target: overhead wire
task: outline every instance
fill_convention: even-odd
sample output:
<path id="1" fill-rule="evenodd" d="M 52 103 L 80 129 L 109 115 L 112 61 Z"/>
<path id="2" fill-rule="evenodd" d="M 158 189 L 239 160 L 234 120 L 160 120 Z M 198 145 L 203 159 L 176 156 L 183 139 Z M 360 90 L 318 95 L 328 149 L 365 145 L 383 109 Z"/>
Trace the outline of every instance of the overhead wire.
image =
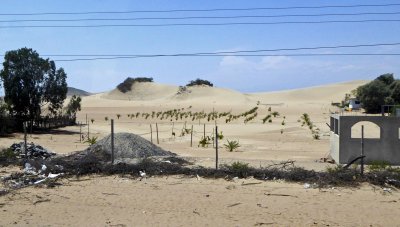
<path id="1" fill-rule="evenodd" d="M 16 13 L 0 13 L 0 16 L 29 16 L 52 15 L 77 15 L 100 14 L 117 14 L 140 13 L 162 13 L 185 12 L 205 12 L 228 11 L 246 11 L 269 10 L 279 10 L 302 9 L 313 9 L 336 8 L 349 8 L 372 7 L 385 7 L 400 6 L 400 3 L 390 3 L 386 4 L 364 4 L 342 5 L 330 5 L 308 6 L 300 6 L 278 7 L 261 7 L 239 8 L 224 8 L 202 9 L 181 9 L 159 10 L 138 10 L 116 11 L 93 11 L 71 12 L 50 12 Z"/>
<path id="2" fill-rule="evenodd" d="M 122 56 L 131 57 L 137 56 L 139 57 L 143 57 L 174 56 L 197 55 L 205 55 L 228 54 L 247 53 L 268 52 L 287 51 L 310 50 L 329 49 L 352 48 L 370 47 L 389 46 L 395 46 L 400 45 L 400 42 L 395 42 L 393 43 L 377 43 L 363 44 L 341 45 L 326 46 L 306 47 L 284 48 L 267 49 L 247 50 L 227 51 L 205 52 L 186 53 L 170 54 L 153 54 L 147 55 L 129 54 L 131 55 L 125 54 L 45 54 L 40 56 L 64 57 L 85 56 L 96 56 L 105 57 L 103 56 L 112 57 L 119 57 L 117 56 L 124 57 Z"/>
<path id="3" fill-rule="evenodd" d="M 84 25 L 24 25 L 0 26 L 0 29 L 26 28 L 95 28 L 118 27 L 169 27 L 186 26 L 184 27 L 193 26 L 218 26 L 241 25 L 271 25 L 294 24 L 314 24 L 337 23 L 357 23 L 380 22 L 400 22 L 400 19 L 366 19 L 364 20 L 336 20 L 314 21 L 289 21 L 267 22 L 234 22 L 212 23 L 175 23 L 153 24 L 106 24 Z"/>
<path id="4" fill-rule="evenodd" d="M 400 12 L 363 12 L 359 13 L 333 13 L 311 14 L 294 14 L 272 15 L 245 15 L 223 16 L 197 16 L 175 17 L 145 17 L 123 18 L 89 18 L 67 19 L 24 19 L 4 20 L 0 20 L 0 23 L 9 23 L 32 22 L 71 22 L 94 21 L 124 21 L 147 20 L 178 20 L 201 19 L 230 19 L 253 18 L 274 18 L 297 17 L 314 17 L 337 16 L 352 16 L 375 15 L 396 15 L 400 14 Z"/>
<path id="5" fill-rule="evenodd" d="M 272 52 L 289 51 L 312 50 L 335 49 L 341 49 L 369 47 L 396 46 L 400 45 L 400 42 L 395 42 L 393 43 L 381 43 L 363 44 L 343 45 L 325 46 L 307 47 L 285 48 L 266 49 L 248 50 L 227 51 L 205 52 L 186 53 L 164 54 L 130 54 L 132 55 L 122 54 L 118 55 L 114 54 L 93 54 L 95 55 L 87 54 L 47 54 L 41 56 L 52 57 L 88 57 L 86 58 L 60 59 L 54 61 L 83 61 L 104 60 L 123 59 L 146 58 L 171 57 L 213 57 L 236 56 L 265 56 L 263 57 L 272 56 L 296 56 L 300 57 L 304 56 L 398 56 L 398 53 L 294 53 L 272 54 L 266 54 L 261 52 Z"/>
<path id="6" fill-rule="evenodd" d="M 191 55 L 169 56 L 156 56 L 148 57 L 150 56 L 145 57 L 133 56 L 108 57 L 94 58 L 88 58 L 66 59 L 57 59 L 53 61 L 62 62 L 85 61 L 106 60 L 128 59 L 143 58 L 168 57 L 300 57 L 323 56 L 400 56 L 400 53 L 376 53 L 378 54 L 370 53 L 352 53 L 322 54 L 305 53 L 303 54 L 253 54 L 231 55 Z"/>
<path id="7" fill-rule="evenodd" d="M 288 53 L 268 54 L 263 52 L 271 53 L 272 52 L 289 51 L 312 50 L 337 49 L 341 49 L 371 47 L 399 46 L 400 42 L 396 42 L 392 43 L 380 43 L 364 44 L 342 45 L 326 46 L 306 47 L 286 48 L 264 49 L 248 50 L 226 51 L 204 52 L 185 53 L 165 54 L 43 54 L 42 57 L 80 57 L 82 58 L 62 59 L 57 59 L 53 61 L 65 62 L 72 61 L 84 61 L 105 60 L 124 59 L 147 58 L 170 57 L 211 57 L 240 56 L 255 57 L 294 56 L 300 57 L 315 56 L 399 56 L 400 53 L 351 53 Z"/>

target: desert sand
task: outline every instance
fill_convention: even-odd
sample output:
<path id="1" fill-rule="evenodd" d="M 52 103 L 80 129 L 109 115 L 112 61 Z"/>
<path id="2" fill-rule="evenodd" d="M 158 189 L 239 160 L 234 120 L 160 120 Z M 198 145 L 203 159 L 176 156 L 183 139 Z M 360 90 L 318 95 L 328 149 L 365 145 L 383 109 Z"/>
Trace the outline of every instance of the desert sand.
<path id="1" fill-rule="evenodd" d="M 394 190 L 387 192 L 380 188 L 366 184 L 356 188 L 304 189 L 303 185 L 277 181 L 259 181 L 251 179 L 240 179 L 234 182 L 222 180 L 200 179 L 179 176 L 151 177 L 144 181 L 140 181 L 128 175 L 106 177 L 90 176 L 79 179 L 63 179 L 63 185 L 54 189 L 34 188 L 25 188 L 0 197 L 1 216 L 0 225 L 69 226 L 185 226 L 264 226 L 393 226 L 400 225 L 393 217 L 399 213 L 400 192 Z M 82 103 L 82 111 L 78 113 L 78 122 L 89 122 L 89 127 L 74 126 L 62 128 L 51 133 L 29 135 L 28 141 L 41 145 L 55 152 L 65 154 L 87 148 L 89 144 L 80 142 L 80 131 L 101 138 L 110 133 L 110 119 L 115 119 L 115 132 L 131 132 L 151 140 L 150 125 L 154 131 L 156 122 L 159 129 L 159 146 L 191 160 L 197 165 L 211 167 L 215 165 L 215 150 L 211 144 L 208 148 L 197 147 L 206 124 L 206 134 L 211 135 L 216 124 L 225 137 L 220 143 L 220 164 L 227 164 L 237 161 L 247 162 L 254 166 L 263 166 L 292 159 L 296 165 L 309 169 L 324 170 L 332 164 L 318 162 L 322 158 L 327 157 L 329 150 L 329 117 L 331 113 L 339 110 L 330 103 L 342 100 L 343 95 L 368 81 L 353 81 L 343 83 L 286 91 L 245 94 L 224 88 L 194 87 L 178 94 L 178 86 L 153 83 L 134 84 L 132 92 L 122 93 L 116 90 L 84 97 Z M 182 119 L 174 121 L 151 118 L 129 118 L 128 114 L 179 109 L 210 112 L 214 110 L 219 112 L 230 111 L 236 115 L 255 107 L 259 107 L 257 118 L 245 124 L 242 119 L 226 123 L 221 119 L 215 121 Z M 313 139 L 309 128 L 301 126 L 300 117 L 304 113 L 308 113 L 312 122 L 320 129 L 320 140 Z M 227 152 L 222 145 L 228 140 L 239 140 L 241 146 L 237 152 Z M 22 140 L 22 134 L 16 134 L 11 137 L 0 139 L 1 146 L 5 147 Z M 185 124 L 188 129 L 193 125 L 193 147 L 190 146 L 190 135 L 179 136 Z M 270 113 L 268 108 L 281 114 L 272 118 L 272 123 L 262 123 L 261 119 Z M 153 130 L 152 140 L 157 143 L 156 136 Z M 13 170 L 4 169 L 2 175 Z"/>

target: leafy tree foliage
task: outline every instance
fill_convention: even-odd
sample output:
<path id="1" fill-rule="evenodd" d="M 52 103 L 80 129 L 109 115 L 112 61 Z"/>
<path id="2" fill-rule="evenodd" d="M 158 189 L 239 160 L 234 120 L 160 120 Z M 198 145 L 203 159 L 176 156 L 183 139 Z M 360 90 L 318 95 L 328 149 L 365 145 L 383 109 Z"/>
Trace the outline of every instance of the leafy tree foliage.
<path id="1" fill-rule="evenodd" d="M 209 81 L 201 79 L 197 78 L 199 79 L 193 80 L 191 80 L 186 86 L 204 85 L 208 86 L 213 87 L 213 84 Z"/>
<path id="2" fill-rule="evenodd" d="M 0 98 L 0 118 L 6 116 L 7 114 L 7 107 L 3 100 Z"/>
<path id="3" fill-rule="evenodd" d="M 381 75 L 375 79 L 380 81 L 384 82 L 383 83 L 387 85 L 391 85 L 395 80 L 393 75 L 392 73 L 389 73 Z"/>
<path id="4" fill-rule="evenodd" d="M 126 79 L 121 83 L 117 86 L 117 89 L 124 93 L 131 91 L 131 88 L 134 83 L 139 82 L 137 83 L 144 82 L 153 82 L 153 78 L 144 77 L 140 77 L 134 78 L 129 77 Z"/>
<path id="5" fill-rule="evenodd" d="M 81 110 L 81 97 L 79 96 L 73 95 L 70 100 L 66 108 L 66 112 L 68 116 L 76 117 L 76 113 Z"/>
<path id="6" fill-rule="evenodd" d="M 369 83 L 364 85 L 357 88 L 356 92 L 356 96 L 362 104 L 362 105 L 366 112 L 371 113 L 377 113 L 381 111 L 381 106 L 391 104 L 400 104 L 400 86 L 399 81 L 394 79 L 393 74 L 384 74 Z"/>
<path id="7" fill-rule="evenodd" d="M 390 97 L 393 101 L 393 104 L 400 104 L 400 80 L 395 80 L 390 86 L 391 93 Z"/>
<path id="8" fill-rule="evenodd" d="M 50 68 L 49 72 L 48 77 L 44 84 L 44 92 L 43 97 L 44 101 L 48 102 L 49 104 L 49 111 L 54 115 L 56 115 L 58 110 L 61 110 L 68 91 L 66 80 L 67 76 L 63 68 L 57 69 L 57 71 L 53 61 L 50 61 Z"/>
<path id="9" fill-rule="evenodd" d="M 6 52 L 3 64 L 3 68 L 0 72 L 0 76 L 3 83 L 5 94 L 4 99 L 8 107 L 10 114 L 20 120 L 33 120 L 39 117 L 42 112 L 42 107 L 49 103 L 49 110 L 54 114 L 61 109 L 64 98 L 65 99 L 67 91 L 66 74 L 62 68 L 56 69 L 54 62 L 47 59 L 41 58 L 37 52 L 28 48 L 22 48 L 20 49 Z"/>

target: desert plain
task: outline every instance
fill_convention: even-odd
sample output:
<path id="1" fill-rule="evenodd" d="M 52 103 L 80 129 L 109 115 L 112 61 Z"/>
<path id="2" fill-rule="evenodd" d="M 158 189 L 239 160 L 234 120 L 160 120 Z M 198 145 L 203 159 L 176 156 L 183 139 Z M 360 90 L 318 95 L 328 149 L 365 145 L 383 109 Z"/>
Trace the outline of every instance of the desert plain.
<path id="1" fill-rule="evenodd" d="M 122 176 L 102 176 L 96 175 L 62 179 L 62 185 L 55 188 L 30 187 L 17 190 L 0 197 L 0 226 L 169 226 L 378 226 L 400 226 L 396 218 L 400 211 L 400 193 L 395 189 L 389 190 L 367 184 L 356 187 L 305 188 L 303 184 L 270 179 L 265 181 L 256 180 L 251 177 L 230 181 L 222 179 L 208 179 L 176 175 L 165 177 L 150 176 L 145 180 L 140 181 L 136 172 Z M 206 147 L 197 146 L 203 134 L 212 136 L 216 125 L 224 137 L 219 143 L 219 163 L 228 165 L 236 161 L 244 162 L 256 167 L 262 167 L 288 160 L 294 161 L 296 166 L 321 171 L 336 165 L 320 161 L 329 156 L 329 118 L 331 113 L 341 111 L 331 103 L 341 101 L 344 95 L 368 81 L 352 81 L 342 83 L 285 91 L 246 94 L 223 88 L 197 86 L 180 93 L 178 86 L 153 83 L 134 83 L 131 91 L 123 93 L 116 89 L 111 91 L 83 97 L 81 110 L 76 117 L 78 122 L 89 123 L 82 127 L 78 125 L 57 129 L 50 133 L 30 134 L 28 140 L 59 154 L 67 154 L 86 149 L 88 144 L 81 141 L 80 131 L 87 136 L 101 138 L 110 134 L 112 118 L 115 132 L 127 132 L 139 135 L 163 148 L 191 161 L 196 165 L 207 167 L 215 167 L 215 149 L 213 143 Z M 129 117 L 137 112 L 148 113 L 179 109 L 186 111 L 209 113 L 213 111 L 239 114 L 258 106 L 257 116 L 245 124 L 242 118 L 226 123 L 223 117 L 215 120 L 199 119 L 163 119 L 148 117 Z M 302 126 L 301 115 L 308 114 L 312 122 L 318 130 L 319 139 L 315 139 L 308 126 Z M 18 133 L 6 138 L 0 138 L 0 146 L 5 147 L 23 140 L 23 135 Z M 241 144 L 237 151 L 229 152 L 224 146 L 228 140 L 236 140 Z M 271 118 L 271 122 L 262 123 L 262 118 L 275 111 L 280 114 Z M 18 167 L 2 168 L 0 175 L 8 174 L 13 171 L 19 171 Z M 182 129 L 193 127 L 192 145 L 190 134 L 181 135 Z M 156 137 L 156 122 L 159 133 L 158 143 Z M 345 114 L 363 114 L 353 112 Z"/>

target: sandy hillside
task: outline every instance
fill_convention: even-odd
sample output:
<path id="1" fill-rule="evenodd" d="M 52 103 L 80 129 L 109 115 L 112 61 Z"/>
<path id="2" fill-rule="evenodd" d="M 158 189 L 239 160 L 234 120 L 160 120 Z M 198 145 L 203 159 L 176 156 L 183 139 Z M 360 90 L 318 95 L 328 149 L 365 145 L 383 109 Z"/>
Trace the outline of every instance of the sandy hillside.
<path id="1" fill-rule="evenodd" d="M 167 97 L 173 96 L 178 90 L 178 86 L 160 84 L 151 82 L 143 82 L 139 83 L 133 83 L 131 87 L 131 91 L 128 91 L 124 93 L 120 91 L 120 90 L 116 88 L 109 92 L 102 94 L 101 97 L 106 99 L 121 100 L 147 101 L 150 101 L 160 99 L 164 99 Z"/>
<path id="2" fill-rule="evenodd" d="M 117 89 L 113 89 L 112 91 L 97 95 L 104 99 L 136 101 L 146 101 L 147 104 L 167 103 L 171 104 L 180 103 L 192 104 L 192 102 L 201 104 L 224 105 L 240 105 L 245 104 L 250 101 L 248 95 L 229 89 L 204 86 L 198 86 L 182 87 L 151 82 L 143 82 L 141 83 L 135 83 L 131 86 L 131 90 L 124 93 Z"/>
<path id="3" fill-rule="evenodd" d="M 85 125 L 81 128 L 77 126 L 70 127 L 56 133 L 29 136 L 30 141 L 40 144 L 58 153 L 67 153 L 83 149 L 89 145 L 80 141 L 79 132 L 83 132 L 86 137 L 89 130 L 91 136 L 102 138 L 110 133 L 110 119 L 115 119 L 115 132 L 129 132 L 138 134 L 149 140 L 151 139 L 150 126 L 153 125 L 153 138 L 155 143 L 155 122 L 159 125 L 159 146 L 184 156 L 196 159 L 203 165 L 212 166 L 215 151 L 212 145 L 207 148 L 198 147 L 198 142 L 204 134 L 204 123 L 206 127 L 206 135 L 212 136 L 215 123 L 226 138 L 219 142 L 221 147 L 227 140 L 238 140 L 241 145 L 239 152 L 227 152 L 222 148 L 221 158 L 228 163 L 235 160 L 244 160 L 255 165 L 266 165 L 271 162 L 282 161 L 290 159 L 294 160 L 300 165 L 308 168 L 325 169 L 326 164 L 316 163 L 315 161 L 327 156 L 329 149 L 329 129 L 326 125 L 329 121 L 330 112 L 338 110 L 330 105 L 332 101 L 340 101 L 344 95 L 367 81 L 355 81 L 294 90 L 276 92 L 245 94 L 227 89 L 198 86 L 188 88 L 186 92 L 177 95 L 179 87 L 154 83 L 137 83 L 133 85 L 132 91 L 124 94 L 116 90 L 84 97 L 82 103 L 82 111 L 78 113 L 78 122 L 84 122 L 89 121 L 89 128 Z M 220 112 L 230 111 L 234 114 L 239 114 L 256 106 L 259 102 L 258 116 L 252 121 L 245 124 L 243 118 L 226 124 L 224 119 L 219 119 L 215 121 L 183 119 L 174 120 L 149 117 L 147 119 L 141 114 L 177 109 L 194 112 L 199 111 L 209 112 L 213 110 Z M 304 113 L 308 113 L 312 121 L 320 130 L 320 140 L 313 140 L 310 130 L 306 127 L 301 127 L 300 117 Z M 261 119 L 270 113 L 267 108 L 277 111 L 280 115 L 272 118 L 272 122 L 263 124 Z M 179 136 L 184 127 L 190 128 L 193 124 L 193 147 L 190 147 L 190 135 Z M 22 136 L 17 134 L 15 138 L 1 138 L 5 147 L 16 141 L 21 140 Z M 140 113 L 138 118 L 128 117 L 136 113 Z M 173 131 L 176 136 L 172 136 Z"/>
<path id="4" fill-rule="evenodd" d="M 77 179 L 65 179 L 62 186 L 52 189 L 44 189 L 29 187 L 0 197 L 0 208 L 3 215 L 0 221 L 0 226 L 18 225 L 49 226 L 188 226 L 344 226 L 400 226 L 393 216 L 399 213 L 399 192 L 394 189 L 389 190 L 365 184 L 359 188 L 304 189 L 303 185 L 277 181 L 256 181 L 250 178 L 233 181 L 205 179 L 198 180 L 194 177 L 171 176 L 167 178 L 151 177 L 145 182 L 137 180 L 138 172 L 123 177 L 117 176 L 104 177 L 94 176 Z M 215 149 L 213 143 L 204 148 L 198 146 L 202 135 L 213 136 L 216 124 L 225 137 L 219 142 L 219 164 L 230 164 L 235 161 L 245 162 L 258 167 L 266 166 L 283 161 L 293 160 L 296 166 L 322 171 L 335 165 L 319 161 L 329 153 L 329 113 L 339 110 L 330 103 L 339 101 L 349 92 L 368 81 L 349 82 L 287 91 L 245 94 L 227 89 L 219 88 L 197 87 L 190 88 L 190 92 L 177 94 L 179 87 L 154 83 L 138 84 L 132 92 L 125 94 L 114 91 L 83 97 L 82 110 L 78 115 L 78 121 L 85 122 L 87 117 L 88 125 L 67 127 L 47 133 L 29 135 L 28 140 L 58 153 L 66 153 L 85 149 L 89 145 L 80 141 L 81 135 L 102 138 L 110 133 L 110 118 L 115 120 L 115 132 L 128 132 L 137 134 L 165 149 L 191 160 L 197 165 L 215 167 Z M 254 107 L 258 107 L 257 116 L 246 124 L 243 117 L 227 123 L 224 118 L 215 120 L 182 118 L 178 120 L 153 116 L 158 112 L 177 109 L 186 112 L 229 111 L 236 116 Z M 319 132 L 319 140 L 314 139 L 310 129 L 302 125 L 300 117 L 306 112 Z M 16 134 L 6 138 L 0 138 L 0 146 L 8 146 L 12 143 L 22 141 L 22 134 Z M 238 140 L 241 146 L 236 152 L 229 152 L 223 147 L 227 140 Z M 193 146 L 190 145 L 191 135 L 180 133 L 193 126 Z M 278 113 L 277 117 L 270 116 L 271 122 L 262 123 L 262 119 L 274 112 Z M 159 131 L 159 143 L 156 138 L 156 123 Z M 8 174 L 11 170 L 3 169 L 1 174 Z"/>
<path id="5" fill-rule="evenodd" d="M 302 103 L 307 102 L 313 102 L 324 103 L 337 102 L 343 99 L 345 94 L 350 92 L 357 87 L 370 82 L 366 80 L 355 80 L 357 81 L 352 81 L 334 84 L 324 85 L 306 88 L 274 92 L 257 93 L 251 94 L 255 99 L 258 98 L 262 101 L 267 103 L 282 102 L 284 103 L 289 102 L 298 102 Z"/>

